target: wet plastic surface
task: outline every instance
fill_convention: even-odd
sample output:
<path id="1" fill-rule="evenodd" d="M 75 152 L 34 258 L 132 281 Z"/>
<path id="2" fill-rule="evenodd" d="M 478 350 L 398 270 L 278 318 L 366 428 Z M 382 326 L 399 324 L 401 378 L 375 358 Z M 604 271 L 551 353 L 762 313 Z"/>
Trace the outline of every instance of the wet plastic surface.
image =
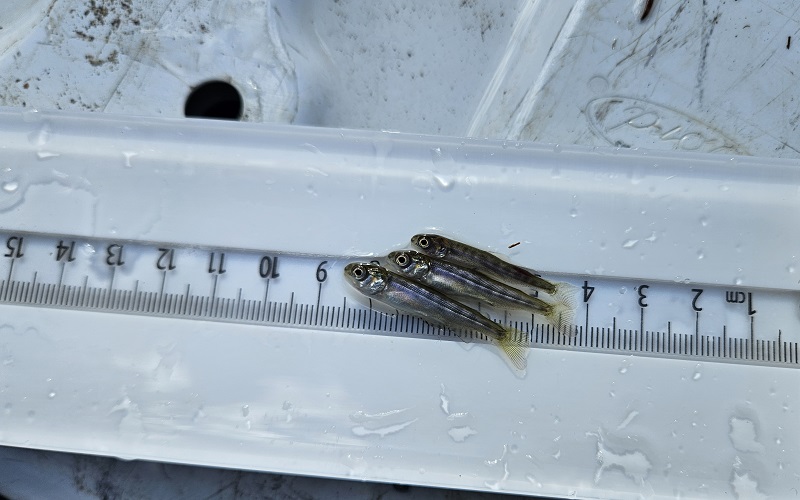
<path id="1" fill-rule="evenodd" d="M 782 495 L 797 486 L 791 472 L 796 433 L 797 370 L 534 350 L 525 379 L 517 379 L 490 349 L 465 350 L 459 343 L 341 333 L 9 307 L 3 334 L 3 444 L 238 468 L 476 489 L 614 498 L 626 497 L 719 494 L 733 490 Z M 675 269 L 690 268 L 699 281 L 729 281 L 741 276 L 753 285 L 794 289 L 797 280 L 787 268 L 797 244 L 791 238 L 798 180 L 788 161 L 561 149 L 388 134 L 224 123 L 173 122 L 12 112 L 3 115 L 0 130 L 8 138 L 3 160 L 22 173 L 0 218 L 1 225 L 25 230 L 353 256 L 384 253 L 427 225 L 450 229 L 494 250 L 513 240 L 525 241 L 513 259 L 548 270 L 579 272 L 602 263 L 610 273 L 671 278 Z M 570 234 L 588 235 L 605 209 L 613 211 L 621 243 L 593 251 L 563 242 L 564 224 L 573 224 Z M 724 236 L 752 211 L 762 211 L 760 231 L 789 237 L 748 239 L 742 252 L 775 256 L 768 262 L 725 252 Z M 643 218 L 675 224 L 673 230 L 631 254 L 625 230 Z M 623 172 L 655 162 L 663 197 L 684 201 L 661 208 L 664 198 L 652 194 L 649 175 L 631 178 Z M 697 254 L 675 250 L 708 241 L 710 266 L 695 266 Z M 700 222 L 685 190 L 708 202 L 706 227 Z M 665 182 L 673 170 L 692 172 L 691 184 Z M 581 214 L 569 215 L 574 193 L 581 193 Z M 181 197 L 164 197 L 165 186 L 180 186 Z M 477 201 L 492 211 L 465 211 Z M 658 256 L 660 267 L 638 266 Z M 302 242 L 295 237 L 297 227 L 308 229 Z M 336 211 L 323 210 L 337 196 Z"/>
<path id="2" fill-rule="evenodd" d="M 411 157 L 402 143 L 416 138 L 356 134 L 347 157 L 336 160 L 337 137 L 312 132 L 285 166 L 262 151 L 262 130 L 140 122 L 84 128 L 76 117 L 49 126 L 33 114 L 25 125 L 5 122 L 1 202 L 4 227 L 214 243 L 254 248 L 325 249 L 340 254 L 385 252 L 425 225 L 445 229 L 532 266 L 551 270 L 796 289 L 796 179 L 788 162 L 776 168 L 769 161 L 686 157 L 690 167 L 674 170 L 660 154 L 557 155 L 568 148 L 530 146 L 517 140 L 796 157 L 796 7 L 790 2 L 657 2 L 643 21 L 640 1 L 570 2 L 454 2 L 450 6 L 244 1 L 212 6 L 191 0 L 110 3 L 29 0 L 0 8 L 3 105 L 179 117 L 192 88 L 207 80 L 230 81 L 244 97 L 244 120 L 509 138 L 497 153 L 519 151 L 505 172 L 474 173 L 496 153 L 487 147 L 461 154 L 460 141 L 433 140 Z M 494 354 L 447 344 L 310 336 L 305 348 L 288 332 L 212 325 L 178 326 L 160 335 L 147 319 L 113 320 L 20 308 L 3 323 L 3 441 L 9 444 L 313 474 L 580 496 L 785 496 L 797 493 L 796 371 L 536 351 L 527 380 L 498 388 Z M 556 165 L 528 170 L 527 157 L 552 153 Z M 300 224 L 311 229 L 302 246 L 285 236 Z M 484 197 L 494 181 L 497 191 L 511 186 L 519 196 Z M 384 401 L 399 382 L 419 387 Z M 293 133 L 269 129 L 282 148 Z M 96 372 L 117 374 L 97 385 Z M 321 378 L 337 390 L 311 386 Z M 433 466 L 416 470 L 410 457 Z M 236 172 L 212 167 L 235 162 Z M 172 196 L 178 186 L 192 197 Z M 225 152 L 213 151 L 223 137 Z"/>

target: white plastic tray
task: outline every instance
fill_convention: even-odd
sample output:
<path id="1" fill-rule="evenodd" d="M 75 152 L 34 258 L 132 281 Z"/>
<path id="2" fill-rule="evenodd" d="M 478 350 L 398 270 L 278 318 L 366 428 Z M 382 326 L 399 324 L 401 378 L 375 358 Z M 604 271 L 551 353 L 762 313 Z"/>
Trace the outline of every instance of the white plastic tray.
<path id="1" fill-rule="evenodd" d="M 796 487 L 798 370 L 537 350 L 530 355 L 527 378 L 516 379 L 501 360 L 487 349 L 465 350 L 459 343 L 4 306 L 0 338 L 0 443 L 10 445 L 313 475 L 516 492 L 620 498 L 691 496 L 786 496 Z M 0 224 L 3 229 L 352 256 L 384 253 L 425 227 L 438 227 L 489 249 L 511 253 L 515 262 L 548 271 L 718 283 L 795 290 L 799 175 L 791 162 L 752 158 L 559 148 L 523 144 L 248 124 L 175 121 L 6 111 L 0 115 L 0 162 L 4 164 Z"/>

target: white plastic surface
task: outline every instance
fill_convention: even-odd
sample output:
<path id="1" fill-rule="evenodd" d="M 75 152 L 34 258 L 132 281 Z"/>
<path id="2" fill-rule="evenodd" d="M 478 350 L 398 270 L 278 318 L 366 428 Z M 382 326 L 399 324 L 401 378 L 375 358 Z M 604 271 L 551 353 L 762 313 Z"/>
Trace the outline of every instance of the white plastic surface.
<path id="1" fill-rule="evenodd" d="M 643 0 L 558 0 L 411 2 L 234 1 L 208 4 L 194 0 L 146 0 L 99 5 L 95 0 L 20 0 L 0 7 L 0 81 L 5 89 L 0 104 L 41 109 L 91 110 L 172 117 L 182 117 L 185 100 L 195 86 L 210 80 L 229 82 L 243 95 L 243 120 L 472 136 L 566 144 L 609 145 L 797 158 L 797 72 L 800 25 L 793 0 L 759 3 L 712 0 L 696 3 L 655 1 L 643 20 Z"/>
<path id="2" fill-rule="evenodd" d="M 555 11 L 556 5 L 569 4 L 568 16 L 553 12 L 545 18 L 560 27 L 543 65 L 536 64 L 543 44 L 541 25 L 512 38 L 494 78 L 499 87 L 473 118 L 470 135 L 568 144 L 613 145 L 659 149 L 785 157 L 798 157 L 796 93 L 800 22 L 796 17 L 797 5 L 793 0 L 781 0 L 764 3 L 719 1 L 685 2 L 615 0 L 584 0 L 576 2 L 529 2 Z M 652 6 L 647 16 L 642 20 L 643 5 Z"/>
<path id="3" fill-rule="evenodd" d="M 0 440 L 2 444 L 305 474 L 517 492 L 614 498 L 719 496 L 733 492 L 741 497 L 788 496 L 798 487 L 798 370 L 536 350 L 530 356 L 527 378 L 517 379 L 489 349 L 465 349 L 458 343 L 3 306 L 0 334 Z M 516 143 L 456 140 L 382 133 L 36 113 L 7 112 L 0 115 L 3 172 L 0 226 L 9 229 L 346 256 L 375 255 L 402 244 L 418 230 L 433 226 L 512 257 L 516 262 L 549 271 L 733 284 L 795 290 L 799 174 L 790 161 L 555 148 Z"/>

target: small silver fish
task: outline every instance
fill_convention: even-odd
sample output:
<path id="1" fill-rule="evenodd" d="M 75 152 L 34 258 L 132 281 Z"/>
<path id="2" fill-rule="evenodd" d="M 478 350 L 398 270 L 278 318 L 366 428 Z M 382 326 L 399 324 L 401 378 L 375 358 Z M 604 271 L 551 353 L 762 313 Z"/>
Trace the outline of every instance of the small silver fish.
<path id="1" fill-rule="evenodd" d="M 526 370 L 528 348 L 519 340 L 519 332 L 496 323 L 474 309 L 460 303 L 425 285 L 391 272 L 379 265 L 363 263 L 351 263 L 345 266 L 344 274 L 349 284 L 365 295 L 397 309 L 422 317 L 432 323 L 456 330 L 461 329 L 482 333 L 494 344 L 500 347 L 506 357 L 518 370 Z"/>
<path id="2" fill-rule="evenodd" d="M 511 286 L 486 276 L 475 270 L 467 268 L 411 250 L 392 252 L 388 254 L 388 262 L 395 272 L 416 280 L 458 300 L 465 298 L 471 298 L 500 307 L 513 310 L 524 310 L 542 314 L 548 322 L 555 326 L 557 331 L 566 333 L 571 331 L 575 308 L 574 296 L 566 294 L 558 297 L 556 303 L 549 303 Z"/>
<path id="3" fill-rule="evenodd" d="M 552 296 L 558 294 L 560 288 L 573 288 L 570 284 L 554 283 L 542 278 L 538 272 L 528 270 L 505 261 L 490 253 L 440 235 L 430 234 L 417 234 L 411 238 L 411 244 L 424 254 L 435 257 L 466 267 L 475 269 L 494 278 L 543 290 Z"/>

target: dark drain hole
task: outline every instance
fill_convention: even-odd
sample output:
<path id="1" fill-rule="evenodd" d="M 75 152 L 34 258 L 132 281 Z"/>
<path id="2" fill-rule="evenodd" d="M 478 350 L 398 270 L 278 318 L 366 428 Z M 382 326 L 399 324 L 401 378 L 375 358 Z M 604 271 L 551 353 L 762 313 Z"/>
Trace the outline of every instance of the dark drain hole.
<path id="1" fill-rule="evenodd" d="M 184 113 L 186 117 L 194 117 L 220 119 L 237 120 L 241 118 L 243 104 L 241 96 L 234 86 L 226 82 L 220 81 L 209 81 L 194 88 L 187 97 Z"/>

